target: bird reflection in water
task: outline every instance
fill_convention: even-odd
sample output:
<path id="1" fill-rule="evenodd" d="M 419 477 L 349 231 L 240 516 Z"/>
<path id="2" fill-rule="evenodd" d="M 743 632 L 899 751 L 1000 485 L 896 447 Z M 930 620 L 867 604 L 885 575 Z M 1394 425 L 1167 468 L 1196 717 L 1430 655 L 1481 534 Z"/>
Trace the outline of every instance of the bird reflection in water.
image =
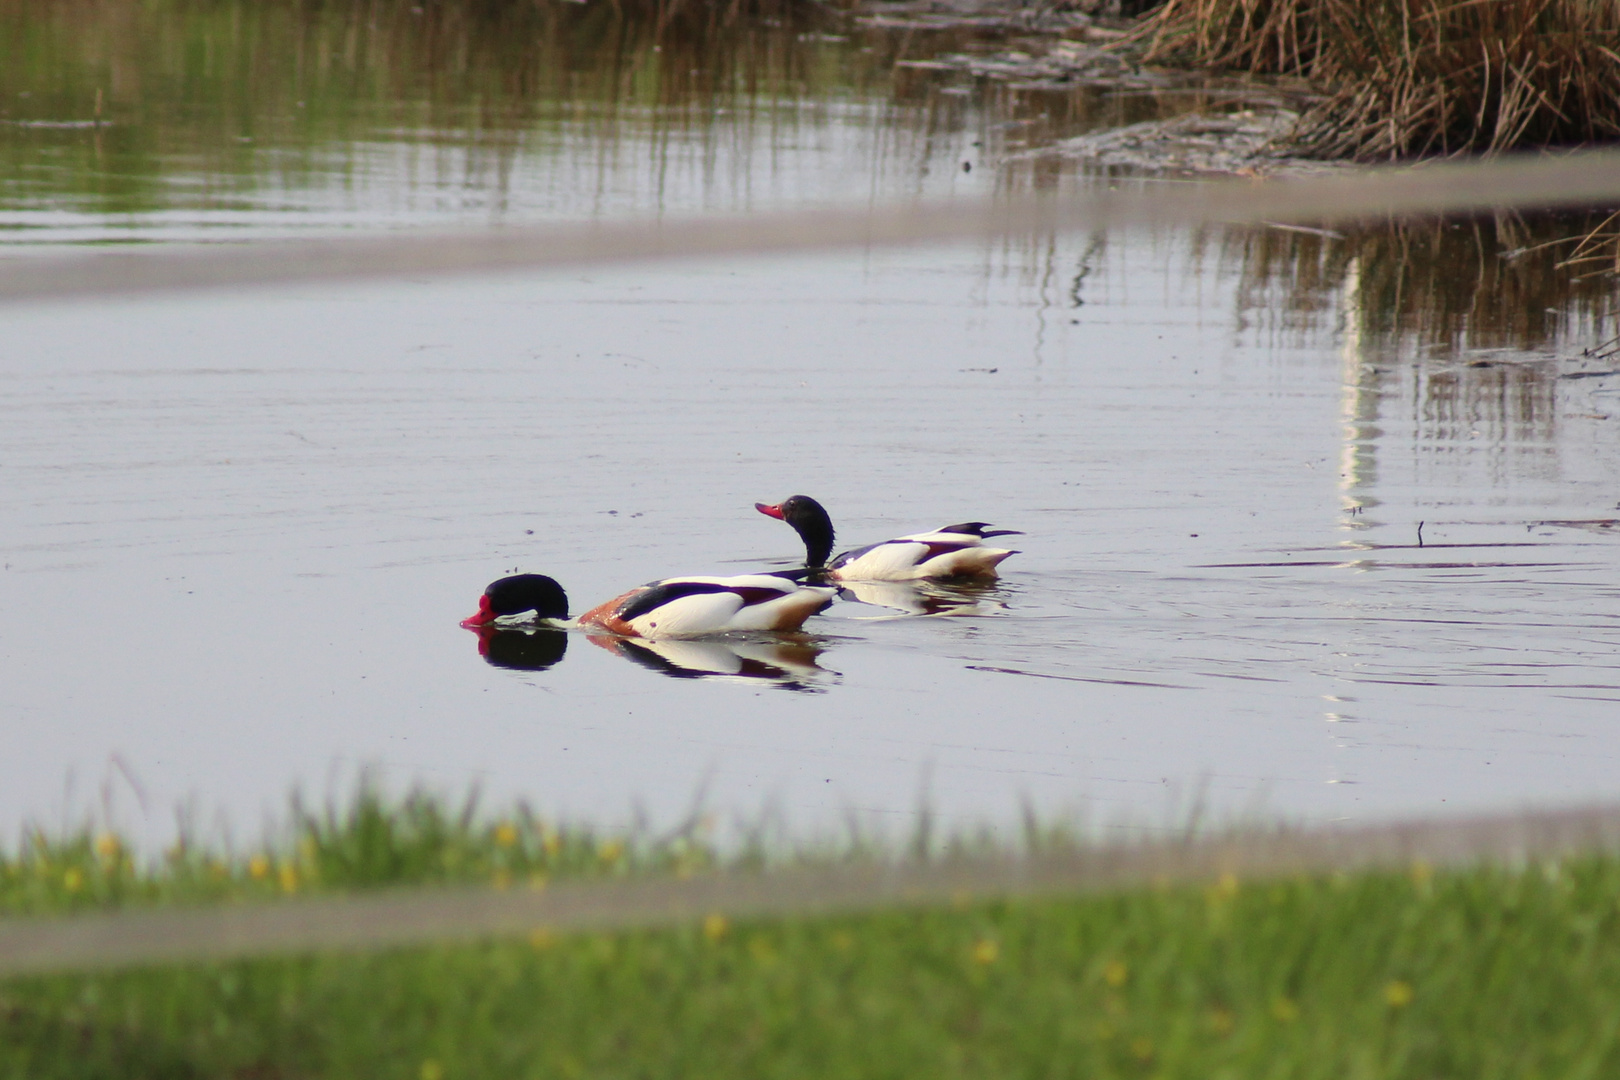
<path id="1" fill-rule="evenodd" d="M 901 615 L 866 617 L 871 618 L 896 618 L 925 616 L 942 617 L 984 615 L 1005 610 L 1004 588 L 993 578 L 944 581 L 927 580 L 905 581 L 851 581 L 838 583 L 840 599 L 897 610 Z"/>
<path id="2" fill-rule="evenodd" d="M 569 634 L 564 630 L 537 626 L 515 627 L 487 624 L 477 629 L 479 654 L 491 665 L 515 670 L 544 671 L 561 661 L 566 652 Z"/>
<path id="3" fill-rule="evenodd" d="M 708 678 L 770 684 L 783 689 L 806 692 L 824 692 L 825 684 L 837 675 L 818 665 L 817 659 L 826 648 L 807 635 L 779 635 L 773 638 L 638 639 L 591 635 L 590 642 L 636 663 L 675 678 Z"/>
<path id="4" fill-rule="evenodd" d="M 816 664 L 825 647 L 807 635 L 697 639 L 635 639 L 593 634 L 586 636 L 591 643 L 648 668 L 676 678 L 715 678 L 772 684 L 786 689 L 819 693 L 837 675 Z M 543 671 L 563 660 L 571 631 L 546 627 L 487 624 L 477 628 L 479 654 L 492 666 L 525 671 Z"/>

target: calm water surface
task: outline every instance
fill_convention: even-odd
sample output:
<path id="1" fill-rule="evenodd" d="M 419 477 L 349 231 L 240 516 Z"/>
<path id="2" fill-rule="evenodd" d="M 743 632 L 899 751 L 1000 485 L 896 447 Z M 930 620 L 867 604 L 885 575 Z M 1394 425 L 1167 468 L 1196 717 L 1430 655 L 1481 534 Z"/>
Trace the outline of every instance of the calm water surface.
<path id="1" fill-rule="evenodd" d="M 180 802 L 250 831 L 294 789 L 346 792 L 361 769 L 607 822 L 643 808 L 672 821 L 699 795 L 722 816 L 777 812 L 799 833 L 835 828 L 849 814 L 904 830 L 922 799 L 953 820 L 1013 821 L 1021 802 L 1125 828 L 1177 822 L 1191 804 L 1317 820 L 1613 797 L 1620 750 L 1617 375 L 1588 357 L 1590 298 L 1564 288 L 1541 295 L 1500 268 L 1524 223 L 1491 222 L 1321 236 L 1276 230 L 1057 237 L 1032 242 L 337 288 L 325 287 L 0 311 L 0 659 L 7 752 L 0 764 L 0 826 L 107 806 L 131 827 L 162 836 Z M 792 25 L 755 31 L 728 91 L 538 76 L 502 97 L 407 81 L 358 96 L 263 75 L 248 103 L 176 122 L 160 95 L 102 95 L 108 128 L 81 129 L 96 63 L 29 91 L 9 76 L 1 258 L 113 238 L 180 244 L 351 229 L 713 210 L 1121 182 L 1005 151 L 1135 114 L 1141 102 L 888 76 L 894 40 Z M 604 648 L 577 634 L 481 641 L 458 626 L 488 580 L 516 569 L 553 574 L 580 609 L 652 577 L 791 565 L 801 551 L 791 531 L 751 510 L 800 491 L 823 499 L 849 546 L 972 517 L 1025 531 L 999 585 L 985 590 L 871 593 L 811 621 L 803 638 Z M 413 65 L 413 37 L 355 65 Z M 611 55 L 647 61 L 658 39 L 629 36 Z M 166 55 L 122 58 L 154 82 Z M 292 117 L 297 101 L 324 103 L 321 124 Z"/>

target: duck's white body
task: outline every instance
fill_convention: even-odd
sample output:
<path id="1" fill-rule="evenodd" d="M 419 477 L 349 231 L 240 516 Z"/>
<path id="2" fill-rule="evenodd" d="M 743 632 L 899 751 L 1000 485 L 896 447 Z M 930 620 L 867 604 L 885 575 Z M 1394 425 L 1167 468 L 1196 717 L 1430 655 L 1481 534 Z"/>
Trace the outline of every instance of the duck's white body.
<path id="1" fill-rule="evenodd" d="M 831 603 L 837 593 L 830 587 L 804 585 L 779 575 L 763 574 L 724 577 L 696 576 L 666 579 L 635 589 L 580 616 L 578 622 L 582 627 L 603 629 L 628 637 L 654 638 L 691 637 L 735 631 L 774 631 L 799 629 L 806 619 Z"/>
<path id="2" fill-rule="evenodd" d="M 473 629 L 515 621 L 604 631 L 627 637 L 691 637 L 735 631 L 786 631 L 799 629 L 807 618 L 831 604 L 837 592 L 831 587 L 802 585 L 790 575 L 765 574 L 724 577 L 696 576 L 666 579 L 631 590 L 568 621 L 566 596 L 556 581 L 543 575 L 522 574 L 498 580 L 486 588 L 478 612 L 461 623 Z"/>
<path id="3" fill-rule="evenodd" d="M 987 546 L 980 535 L 944 529 L 900 537 L 842 554 L 829 563 L 826 576 L 837 581 L 903 581 L 934 578 L 995 576 L 997 565 L 1016 552 Z"/>

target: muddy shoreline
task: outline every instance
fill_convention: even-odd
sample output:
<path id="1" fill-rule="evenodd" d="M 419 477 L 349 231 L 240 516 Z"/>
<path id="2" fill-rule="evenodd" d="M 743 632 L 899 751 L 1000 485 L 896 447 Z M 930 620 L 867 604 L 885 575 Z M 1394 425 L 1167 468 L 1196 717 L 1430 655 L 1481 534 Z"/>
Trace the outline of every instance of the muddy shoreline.
<path id="1" fill-rule="evenodd" d="M 1100 166 L 1175 176 L 1285 176 L 1318 174 L 1354 166 L 1352 162 L 1313 160 L 1290 153 L 1288 140 L 1304 108 L 1318 96 L 1302 80 L 1257 78 L 1143 64 L 1133 36 L 1140 23 L 1116 16 L 1032 8 L 1009 11 L 1003 7 L 935 0 L 866 3 L 850 16 L 856 26 L 894 32 L 979 31 L 985 36 L 976 47 L 922 58 L 897 60 L 896 68 L 945 73 L 998 82 L 1013 90 L 1051 92 L 1087 88 L 1118 94 L 1198 94 L 1210 100 L 1208 109 L 1101 130 L 1012 153 L 1012 159 L 1061 158 L 1084 160 Z"/>

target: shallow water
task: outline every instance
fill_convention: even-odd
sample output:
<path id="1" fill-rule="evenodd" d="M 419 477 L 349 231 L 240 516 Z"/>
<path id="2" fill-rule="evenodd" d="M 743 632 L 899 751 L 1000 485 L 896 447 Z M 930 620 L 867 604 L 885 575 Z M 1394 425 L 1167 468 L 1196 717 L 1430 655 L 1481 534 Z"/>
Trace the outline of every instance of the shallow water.
<path id="1" fill-rule="evenodd" d="M 251 832 L 293 789 L 345 792 L 361 768 L 597 820 L 678 819 L 698 796 L 722 818 L 777 813 L 798 833 L 835 828 L 849 815 L 905 830 L 922 800 L 951 820 L 1015 821 L 1021 803 L 1135 829 L 1182 822 L 1193 806 L 1319 820 L 1613 796 L 1618 728 L 1615 374 L 1579 353 L 1582 308 L 1570 295 L 1532 328 L 1510 316 L 1539 302 L 1487 282 L 1414 313 L 1383 297 L 1388 267 L 1358 242 L 1271 231 L 1053 237 L 1032 245 L 969 246 L 336 288 L 328 286 L 0 311 L 0 470 L 5 498 L 0 646 L 8 753 L 0 768 L 0 824 L 105 806 L 134 828 L 162 835 L 178 802 Z M 6 199 L 12 257 L 115 233 L 155 242 L 471 221 L 710 209 L 1100 182 L 1071 166 L 999 165 L 1000 135 L 1029 103 L 988 87 L 892 85 L 853 72 L 863 43 L 792 40 L 835 51 L 814 102 L 774 91 L 673 140 L 670 113 L 692 101 L 610 101 L 611 125 L 512 121 L 496 177 L 478 168 L 489 138 L 450 124 L 338 130 L 303 144 L 298 187 L 258 160 L 233 172 L 157 168 L 171 194 L 126 214 L 66 197 L 80 171 Z M 995 588 L 838 604 L 797 639 L 604 648 L 581 634 L 485 643 L 457 625 L 488 580 L 516 569 L 553 574 L 580 609 L 652 577 L 793 565 L 793 533 L 751 509 L 801 491 L 823 499 L 848 546 L 970 518 L 1024 531 Z M 189 190 L 235 186 L 232 207 L 176 194 Z M 1470 334 L 1446 329 L 1472 305 Z"/>

